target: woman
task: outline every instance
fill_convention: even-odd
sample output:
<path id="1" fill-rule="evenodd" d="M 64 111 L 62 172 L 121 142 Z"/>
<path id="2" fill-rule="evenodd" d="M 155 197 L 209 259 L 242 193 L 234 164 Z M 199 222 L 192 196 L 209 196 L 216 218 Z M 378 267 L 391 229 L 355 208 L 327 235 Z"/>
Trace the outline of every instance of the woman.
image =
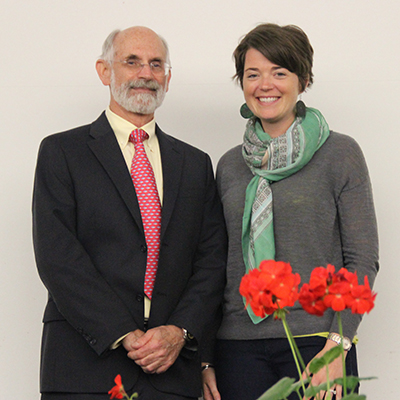
<path id="1" fill-rule="evenodd" d="M 337 270 L 343 267 L 356 272 L 361 280 L 366 274 L 372 285 L 378 269 L 378 244 L 376 223 L 369 176 L 361 150 L 355 141 L 349 137 L 329 130 L 327 122 L 318 110 L 306 107 L 298 98 L 313 82 L 312 64 L 313 50 L 305 33 L 299 27 L 262 24 L 251 31 L 243 38 L 234 53 L 237 79 L 242 87 L 246 103 L 241 110 L 242 116 L 249 118 L 245 131 L 243 144 L 233 148 L 221 158 L 216 172 L 220 195 L 223 203 L 229 238 L 227 281 L 224 299 L 222 322 L 218 332 L 214 368 L 203 363 L 204 400 L 255 400 L 271 386 L 284 376 L 299 378 L 282 324 L 270 318 L 259 319 L 246 310 L 239 292 L 240 279 L 250 268 L 257 267 L 261 260 L 272 259 L 289 262 L 295 272 L 299 273 L 303 282 L 308 281 L 313 268 L 333 264 Z M 322 318 L 306 314 L 297 303 L 290 311 L 288 322 L 306 364 L 338 344 L 335 334 L 339 332 L 333 312 L 326 312 Z M 352 345 L 361 317 L 342 311 L 342 317 L 346 348 L 347 374 L 357 375 L 356 347 Z M 336 359 L 329 367 L 330 380 L 342 375 L 341 359 Z M 322 370 L 312 377 L 312 385 L 318 385 L 326 380 L 326 371 Z M 342 388 L 338 386 L 336 398 L 342 398 Z"/>

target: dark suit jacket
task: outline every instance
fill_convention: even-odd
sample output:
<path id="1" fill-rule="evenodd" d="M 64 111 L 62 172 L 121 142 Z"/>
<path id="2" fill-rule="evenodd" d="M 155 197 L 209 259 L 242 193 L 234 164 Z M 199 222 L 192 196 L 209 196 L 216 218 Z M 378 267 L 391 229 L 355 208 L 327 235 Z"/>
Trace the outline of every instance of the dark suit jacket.
<path id="1" fill-rule="evenodd" d="M 41 363 L 41 391 L 91 393 L 108 391 L 114 384 L 114 376 L 121 374 L 126 389 L 133 388 L 140 369 L 127 356 L 123 347 L 110 351 L 110 345 L 124 334 L 143 328 L 144 291 L 143 286 L 146 263 L 146 245 L 139 207 L 131 178 L 117 141 L 104 113 L 94 123 L 45 138 L 40 147 L 36 171 L 33 202 L 33 232 L 35 253 L 39 274 L 49 292 L 48 303 L 45 310 Z M 225 277 L 226 235 L 220 203 L 216 191 L 211 162 L 205 153 L 164 133 L 157 127 L 156 132 L 160 146 L 164 185 L 160 258 L 153 296 L 149 328 L 169 324 L 185 328 L 194 335 L 201 345 L 204 328 L 214 316 L 221 299 Z M 200 396 L 199 355 L 184 348 L 175 363 L 165 374 L 149 376 L 151 383 L 159 390 L 193 397 Z"/>

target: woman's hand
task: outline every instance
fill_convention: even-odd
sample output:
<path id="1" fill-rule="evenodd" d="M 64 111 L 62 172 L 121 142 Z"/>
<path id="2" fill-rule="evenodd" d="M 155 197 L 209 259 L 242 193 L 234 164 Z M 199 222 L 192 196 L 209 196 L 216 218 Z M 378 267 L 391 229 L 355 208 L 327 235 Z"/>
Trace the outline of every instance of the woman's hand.
<path id="1" fill-rule="evenodd" d="M 337 378 L 343 377 L 343 372 L 342 357 L 338 356 L 332 363 L 328 365 L 329 375 L 329 380 L 332 381 Z M 317 386 L 327 381 L 327 375 L 326 366 L 316 373 L 317 374 L 312 375 L 310 385 Z M 314 358 L 319 358 L 323 356 L 326 352 L 337 345 L 334 341 L 328 339 L 324 347 Z M 330 388 L 336 391 L 336 399 L 338 400 L 342 399 L 342 386 L 336 385 Z M 322 390 L 319 394 L 319 399 L 327 399 L 327 392 Z M 311 362 L 307 365 L 306 370 L 303 374 L 303 379 L 307 379 L 307 373 L 309 376 L 309 366 Z M 347 351 L 345 351 L 345 356 L 347 355 Z M 306 400 L 305 396 L 302 400 Z M 306 398 L 308 400 L 311 398 Z"/>
<path id="2" fill-rule="evenodd" d="M 221 397 L 217 388 L 217 385 L 215 371 L 213 367 L 208 367 L 210 368 L 207 368 L 202 371 L 203 389 L 203 396 L 204 400 L 221 400 Z M 209 365 L 209 363 L 202 363 L 203 367 L 207 365 Z"/>

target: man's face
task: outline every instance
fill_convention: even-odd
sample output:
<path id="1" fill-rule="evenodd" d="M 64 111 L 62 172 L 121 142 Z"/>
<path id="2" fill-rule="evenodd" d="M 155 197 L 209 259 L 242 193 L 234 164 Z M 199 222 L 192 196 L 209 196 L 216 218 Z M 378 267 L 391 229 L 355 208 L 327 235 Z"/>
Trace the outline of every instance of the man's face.
<path id="1" fill-rule="evenodd" d="M 155 71 L 149 66 L 153 63 L 158 63 L 165 64 L 166 60 L 166 50 L 163 44 L 157 35 L 152 31 L 145 28 L 134 28 L 122 32 L 115 38 L 114 47 L 114 58 L 111 68 L 110 86 L 112 99 L 121 107 L 127 111 L 136 114 L 153 115 L 155 111 L 162 103 L 168 88 L 170 77 L 170 71 L 166 76 L 163 68 L 162 73 Z M 131 62 L 139 63 L 144 65 L 137 68 L 132 68 Z"/>
<path id="2" fill-rule="evenodd" d="M 110 87 L 112 96 L 117 103 L 127 111 L 137 114 L 154 114 L 155 110 L 162 104 L 167 90 L 167 81 L 164 86 L 160 85 L 156 80 L 150 80 L 132 79 L 118 85 L 116 82 L 116 76 L 114 68 L 111 73 L 111 78 Z"/>

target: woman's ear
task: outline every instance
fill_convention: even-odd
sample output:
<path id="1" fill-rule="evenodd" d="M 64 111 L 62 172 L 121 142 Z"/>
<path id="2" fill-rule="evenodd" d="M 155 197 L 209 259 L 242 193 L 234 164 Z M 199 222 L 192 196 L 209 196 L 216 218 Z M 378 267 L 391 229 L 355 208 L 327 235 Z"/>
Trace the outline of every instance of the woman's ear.
<path id="1" fill-rule="evenodd" d="M 299 94 L 304 93 L 307 89 L 310 81 L 308 77 L 305 81 L 304 79 L 304 88 L 302 88 L 302 85 L 300 81 L 299 83 Z"/>

